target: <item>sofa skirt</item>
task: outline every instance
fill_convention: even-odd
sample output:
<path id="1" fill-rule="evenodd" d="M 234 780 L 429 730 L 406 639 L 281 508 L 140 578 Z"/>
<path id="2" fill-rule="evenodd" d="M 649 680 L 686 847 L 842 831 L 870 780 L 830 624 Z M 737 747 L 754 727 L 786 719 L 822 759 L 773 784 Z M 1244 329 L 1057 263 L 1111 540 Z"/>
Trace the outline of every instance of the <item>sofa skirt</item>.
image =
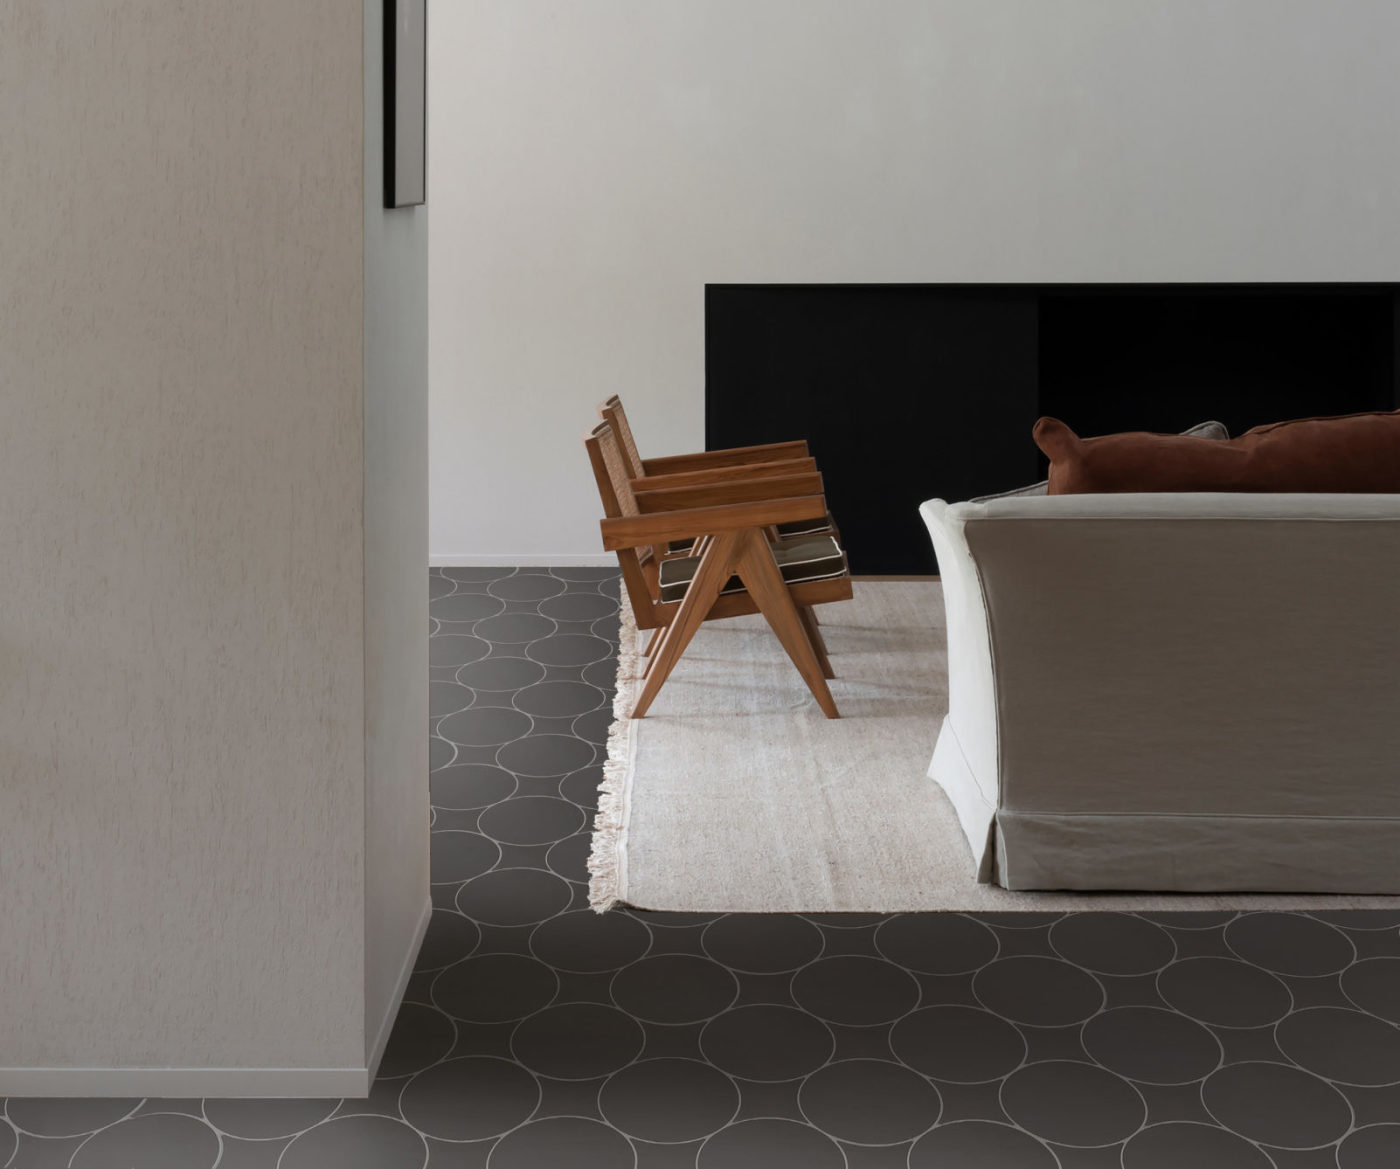
<path id="1" fill-rule="evenodd" d="M 1001 809 L 994 803 L 995 786 L 973 775 L 950 722 L 945 718 L 928 773 L 946 792 L 971 849 L 978 881 L 1016 890 L 1151 891 L 1194 893 L 1225 892 L 1277 892 L 1400 895 L 1400 818 L 1374 817 L 1123 814 L 1069 815 Z"/>

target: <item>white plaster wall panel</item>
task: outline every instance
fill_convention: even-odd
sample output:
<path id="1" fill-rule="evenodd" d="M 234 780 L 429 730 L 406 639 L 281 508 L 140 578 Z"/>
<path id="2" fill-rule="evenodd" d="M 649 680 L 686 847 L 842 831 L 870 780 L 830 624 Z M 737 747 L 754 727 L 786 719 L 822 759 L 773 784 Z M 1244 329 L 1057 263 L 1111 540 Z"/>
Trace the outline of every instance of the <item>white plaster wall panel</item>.
<path id="1" fill-rule="evenodd" d="M 364 221 L 365 772 L 366 834 L 365 873 L 365 1028 L 370 1049 L 384 1040 L 414 957 L 429 904 L 428 845 L 428 630 L 427 353 L 428 207 L 383 210 L 382 1 L 365 0 L 365 132 Z"/>
<path id="2" fill-rule="evenodd" d="M 0 530 L 0 983 L 0 1067 L 362 1066 L 363 800 L 361 25 L 332 0 L 211 5 L 184 0 L 93 0 L 69 5 L 19 0 L 0 9 Z"/>
<path id="3" fill-rule="evenodd" d="M 430 198 L 435 214 L 430 266 L 431 546 L 435 560 L 556 561 L 597 552 L 596 497 L 578 439 L 598 398 L 623 392 L 644 450 L 692 450 L 703 442 L 703 287 L 706 282 L 1174 281 L 1395 280 L 1400 269 L 1400 171 L 1390 114 L 1400 100 L 1400 7 L 1387 0 L 1179 0 L 885 0 L 874 6 L 839 0 L 604 0 L 580 6 L 547 0 L 477 0 L 435 8 L 431 41 Z"/>

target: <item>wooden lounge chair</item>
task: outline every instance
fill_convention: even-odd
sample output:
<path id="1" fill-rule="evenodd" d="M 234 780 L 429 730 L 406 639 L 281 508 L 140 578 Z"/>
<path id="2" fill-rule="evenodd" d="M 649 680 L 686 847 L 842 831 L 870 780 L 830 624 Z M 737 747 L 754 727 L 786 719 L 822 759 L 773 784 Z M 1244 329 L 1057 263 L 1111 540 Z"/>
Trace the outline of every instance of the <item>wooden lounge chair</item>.
<path id="1" fill-rule="evenodd" d="M 803 470 L 817 470 L 816 464 L 803 440 L 644 459 L 638 449 L 620 398 L 615 394 L 599 406 L 599 414 L 613 429 L 628 476 L 632 479 L 637 490 L 652 490 L 729 481 L 736 477 L 751 479 L 788 476 Z M 840 537 L 829 514 L 816 519 L 779 525 L 776 535 L 787 536 L 828 532 Z"/>
<path id="2" fill-rule="evenodd" d="M 604 547 L 617 553 L 625 589 L 639 629 L 660 629 L 632 717 L 643 717 L 702 621 L 762 612 L 827 717 L 840 717 L 825 681 L 833 674 L 810 606 L 852 597 L 845 554 L 831 534 L 770 539 L 771 527 L 810 521 L 827 515 L 820 477 L 815 471 L 648 491 L 636 491 L 615 432 L 605 421 L 584 437 L 606 517 L 600 522 Z M 663 556 L 659 550 L 679 541 L 694 549 L 689 556 Z"/>

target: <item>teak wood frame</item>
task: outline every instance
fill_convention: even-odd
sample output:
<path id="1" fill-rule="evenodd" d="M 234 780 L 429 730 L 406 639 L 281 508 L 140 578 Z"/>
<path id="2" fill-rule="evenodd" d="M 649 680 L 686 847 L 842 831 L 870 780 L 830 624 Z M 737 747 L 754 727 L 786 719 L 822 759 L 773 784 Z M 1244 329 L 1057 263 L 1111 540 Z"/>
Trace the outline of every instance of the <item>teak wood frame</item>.
<path id="1" fill-rule="evenodd" d="M 736 479 L 777 479 L 817 470 L 815 459 L 810 456 L 806 440 L 799 440 L 646 459 L 641 456 L 620 397 L 613 395 L 599 405 L 599 415 L 612 429 L 621 462 L 633 490 L 638 492 L 732 482 Z M 814 608 L 802 607 L 803 624 L 815 629 L 819 623 Z M 812 640 L 825 664 L 826 648 L 818 633 Z M 822 518 L 826 529 L 839 539 L 835 524 L 829 514 Z M 781 535 L 774 524 L 768 531 L 770 540 L 777 541 Z M 769 495 L 781 495 L 783 484 L 773 483 Z M 641 652 L 649 655 L 657 642 L 654 637 Z M 681 554 L 692 554 L 693 548 L 670 549 Z"/>
<path id="2" fill-rule="evenodd" d="M 620 397 L 614 394 L 598 406 L 601 418 L 610 425 L 617 443 L 619 456 L 634 491 L 656 491 L 676 487 L 757 479 L 776 479 L 817 469 L 815 459 L 811 458 L 805 439 L 652 458 L 642 458 Z M 826 678 L 833 677 L 815 609 L 811 605 L 799 606 L 804 627 L 812 631 L 809 637 L 822 663 Z M 827 529 L 839 539 L 835 523 L 829 513 L 822 518 Z M 649 655 L 659 642 L 655 633 L 641 652 Z M 766 530 L 771 542 L 781 538 L 776 523 Z M 680 554 L 693 554 L 694 548 L 672 549 Z M 779 496 L 781 485 L 774 483 L 770 494 Z"/>
<path id="3" fill-rule="evenodd" d="M 659 629 L 632 717 L 642 718 L 703 621 L 762 612 L 827 717 L 840 717 L 825 680 L 834 675 L 810 606 L 852 597 L 849 575 L 796 584 L 784 581 L 773 554 L 769 535 L 777 524 L 825 517 L 827 511 L 819 474 L 809 470 L 753 480 L 731 477 L 725 482 L 636 492 L 619 440 L 606 421 L 584 436 L 605 512 L 601 527 L 604 548 L 617 553 L 624 585 L 640 630 Z M 661 601 L 659 586 L 660 549 L 677 540 L 697 541 L 693 552 L 700 560 L 683 598 L 677 602 Z M 744 585 L 744 592 L 721 592 L 733 575 Z"/>
<path id="4" fill-rule="evenodd" d="M 724 476 L 737 467 L 745 467 L 751 472 L 756 465 L 765 467 L 794 460 L 810 460 L 810 453 L 805 440 L 692 453 L 648 459 L 641 457 L 619 396 L 613 395 L 599 406 L 599 413 L 613 431 L 627 477 L 634 480 L 675 474 Z M 764 472 L 760 472 L 746 477 L 761 477 Z"/>

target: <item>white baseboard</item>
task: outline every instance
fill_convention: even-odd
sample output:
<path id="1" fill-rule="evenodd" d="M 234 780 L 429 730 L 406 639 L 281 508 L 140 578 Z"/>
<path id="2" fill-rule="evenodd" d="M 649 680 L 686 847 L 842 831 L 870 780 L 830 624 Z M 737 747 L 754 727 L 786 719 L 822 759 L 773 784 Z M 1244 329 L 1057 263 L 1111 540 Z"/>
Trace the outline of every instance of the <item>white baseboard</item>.
<path id="1" fill-rule="evenodd" d="M 431 918 L 432 908 L 431 897 L 425 901 L 410 945 L 406 953 L 392 993 L 380 1022 L 368 1047 L 367 1076 L 364 1092 L 360 1095 L 367 1095 L 381 1060 L 388 1041 Z"/>
<path id="2" fill-rule="evenodd" d="M 104 1068 L 0 1068 L 0 1097 L 151 1097 L 174 1098 L 235 1097 L 366 1098 L 386 1046 L 431 917 L 431 901 L 425 903 L 392 994 L 369 1047 L 366 1067 L 290 1068 L 126 1067 Z"/>
<path id="3" fill-rule="evenodd" d="M 118 1067 L 114 1068 L 0 1068 L 0 1097 L 149 1097 L 172 1098 L 235 1097 L 361 1098 L 367 1095 L 371 1079 L 365 1067 L 298 1068 Z"/>
<path id="4" fill-rule="evenodd" d="M 507 554 L 466 555 L 430 554 L 429 567 L 595 567 L 608 567 L 617 568 L 616 554 L 601 552 L 585 554 L 542 554 L 538 555 L 513 553 Z"/>

